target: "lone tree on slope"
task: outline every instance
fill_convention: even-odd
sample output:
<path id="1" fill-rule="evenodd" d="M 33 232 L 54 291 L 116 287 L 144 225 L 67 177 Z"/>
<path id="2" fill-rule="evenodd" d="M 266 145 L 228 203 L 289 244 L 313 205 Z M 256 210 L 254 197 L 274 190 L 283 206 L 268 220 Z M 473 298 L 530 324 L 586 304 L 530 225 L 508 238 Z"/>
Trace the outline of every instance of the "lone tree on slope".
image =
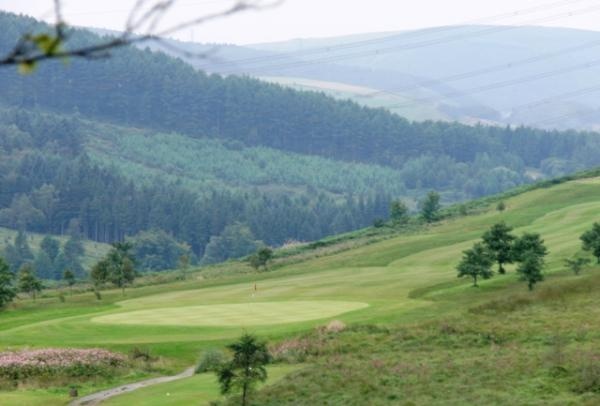
<path id="1" fill-rule="evenodd" d="M 41 281 L 36 277 L 34 269 L 31 264 L 27 263 L 22 265 L 19 271 L 18 282 L 18 287 L 20 291 L 26 293 L 30 294 L 34 301 L 36 300 L 36 295 L 43 289 L 43 285 Z"/>
<path id="2" fill-rule="evenodd" d="M 544 277 L 542 272 L 544 264 L 543 258 L 532 251 L 527 251 L 524 255 L 517 269 L 517 273 L 521 275 L 522 279 L 528 283 L 528 288 L 531 292 L 537 282 L 543 281 Z"/>
<path id="3" fill-rule="evenodd" d="M 575 275 L 579 275 L 585 266 L 589 265 L 592 261 L 588 258 L 576 257 L 577 258 L 569 259 L 565 259 L 565 264 Z"/>
<path id="4" fill-rule="evenodd" d="M 248 395 L 258 382 L 264 382 L 267 378 L 267 372 L 265 366 L 270 362 L 271 357 L 267 349 L 266 343 L 258 341 L 255 336 L 244 334 L 239 341 L 228 346 L 233 353 L 233 359 L 227 363 L 217 372 L 222 394 L 229 394 L 235 389 L 241 390 L 241 405 L 246 406 L 248 403 Z"/>
<path id="5" fill-rule="evenodd" d="M 69 269 L 66 269 L 63 273 L 62 277 L 69 287 L 70 291 L 71 291 L 73 286 L 76 282 L 75 274 Z"/>
<path id="6" fill-rule="evenodd" d="M 583 244 L 583 249 L 586 251 L 591 251 L 593 255 L 597 258 L 597 263 L 600 263 L 600 223 L 597 222 L 593 224 L 592 229 L 585 232 L 580 238 Z"/>
<path id="7" fill-rule="evenodd" d="M 438 219 L 439 211 L 441 207 L 440 202 L 440 195 L 434 191 L 430 191 L 425 198 L 421 203 L 421 214 L 424 219 L 429 223 L 433 222 Z"/>
<path id="8" fill-rule="evenodd" d="M 394 225 L 405 224 L 408 220 L 408 212 L 409 210 L 406 204 L 401 200 L 393 200 L 390 205 L 390 217 Z"/>
<path id="9" fill-rule="evenodd" d="M 484 279 L 488 279 L 493 276 L 493 272 L 491 269 L 494 259 L 493 253 L 482 243 L 476 243 L 471 249 L 464 251 L 462 260 L 461 261 L 457 268 L 458 278 L 466 276 L 473 278 L 473 287 L 478 287 L 478 278 Z"/>
<path id="10" fill-rule="evenodd" d="M 250 257 L 250 262 L 251 266 L 257 270 L 262 267 L 266 270 L 269 262 L 273 259 L 274 254 L 272 249 L 268 247 L 263 247 L 258 249 L 256 253 Z"/>
<path id="11" fill-rule="evenodd" d="M 514 262 L 512 253 L 513 243 L 516 238 L 515 236 L 511 234 L 512 228 L 503 222 L 501 222 L 492 226 L 483 236 L 484 243 L 493 254 L 499 266 L 498 271 L 501 275 L 507 273 L 502 265 Z"/>
<path id="12" fill-rule="evenodd" d="M 526 233 L 516 240 L 513 246 L 513 257 L 519 264 L 517 271 L 528 284 L 529 291 L 533 290 L 535 284 L 545 279 L 542 272 L 544 265 L 544 258 L 548 252 L 539 234 L 535 233 Z"/>

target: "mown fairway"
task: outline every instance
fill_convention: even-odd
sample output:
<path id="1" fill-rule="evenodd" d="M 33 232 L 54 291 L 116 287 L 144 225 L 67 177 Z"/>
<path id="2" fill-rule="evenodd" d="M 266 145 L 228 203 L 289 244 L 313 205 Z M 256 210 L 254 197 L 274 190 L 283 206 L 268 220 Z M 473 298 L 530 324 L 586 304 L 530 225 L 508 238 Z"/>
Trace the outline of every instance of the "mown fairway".
<path id="1" fill-rule="evenodd" d="M 135 311 L 102 316 L 92 319 L 92 322 L 107 324 L 150 325 L 173 326 L 181 325 L 192 326 L 230 326 L 234 327 L 284 324 L 335 316 L 340 314 L 367 307 L 369 305 L 363 303 L 332 301 L 290 301 L 286 302 L 251 302 L 239 304 L 229 304 L 198 306 L 178 307 Z"/>
<path id="2" fill-rule="evenodd" d="M 51 298 L 23 309 L 6 312 L 0 316 L 0 346 L 101 346 L 126 351 L 135 345 L 147 346 L 154 353 L 170 358 L 174 369 L 188 366 L 195 361 L 201 349 L 220 346 L 246 330 L 270 339 L 277 339 L 321 325 L 334 318 L 349 323 L 404 323 L 462 314 L 466 303 L 472 306 L 510 291 L 525 291 L 526 287 L 511 270 L 508 275 L 483 282 L 480 289 L 472 289 L 468 280 L 457 280 L 454 268 L 462 254 L 492 223 L 503 220 L 516 228 L 515 232 L 533 231 L 541 233 L 549 249 L 547 273 L 564 271 L 562 260 L 580 249 L 579 235 L 597 221 L 600 210 L 600 178 L 569 182 L 551 188 L 535 190 L 507 200 L 507 211 L 502 214 L 491 208 L 480 214 L 445 222 L 420 233 L 402 236 L 342 253 L 289 266 L 270 273 L 214 282 L 195 281 L 130 290 L 125 299 L 113 304 L 95 304 L 90 294 L 69 298 L 64 305 Z M 116 292 L 107 296 L 113 302 Z"/>

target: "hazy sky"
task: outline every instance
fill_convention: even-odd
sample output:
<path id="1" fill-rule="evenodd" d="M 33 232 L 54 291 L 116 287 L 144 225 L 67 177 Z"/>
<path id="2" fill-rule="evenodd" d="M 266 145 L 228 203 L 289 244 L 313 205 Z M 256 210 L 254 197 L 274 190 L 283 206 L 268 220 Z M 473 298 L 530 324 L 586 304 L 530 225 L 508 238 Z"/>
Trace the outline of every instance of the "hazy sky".
<path id="1" fill-rule="evenodd" d="M 193 39 L 198 42 L 223 42 L 240 44 L 284 40 L 295 38 L 320 37 L 369 32 L 392 31 L 471 22 L 477 23 L 544 25 L 600 30 L 600 0 L 420 0 L 414 1 L 392 0 L 284 0 L 283 4 L 276 8 L 258 12 L 250 12 L 205 24 L 194 29 L 181 32 L 176 37 L 186 40 Z M 129 9 L 136 0 L 64 0 L 64 15 L 70 24 L 122 30 Z M 165 22 L 171 24 L 192 17 L 224 9 L 232 4 L 232 0 L 179 0 Z M 0 0 L 0 9 L 22 13 L 52 21 L 52 0 Z"/>

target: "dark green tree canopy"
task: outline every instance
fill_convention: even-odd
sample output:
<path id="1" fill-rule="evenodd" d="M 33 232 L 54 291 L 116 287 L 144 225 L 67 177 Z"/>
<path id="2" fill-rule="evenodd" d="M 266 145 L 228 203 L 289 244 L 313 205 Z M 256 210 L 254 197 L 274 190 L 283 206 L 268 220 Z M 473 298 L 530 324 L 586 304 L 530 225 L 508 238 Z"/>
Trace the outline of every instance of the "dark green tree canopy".
<path id="1" fill-rule="evenodd" d="M 431 222 L 435 221 L 438 217 L 439 211 L 441 207 L 440 202 L 440 194 L 434 191 L 430 191 L 421 203 L 421 215 L 427 222 Z"/>
<path id="2" fill-rule="evenodd" d="M 249 260 L 252 267 L 258 270 L 261 266 L 266 270 L 268 264 L 272 259 L 274 254 L 273 250 L 269 247 L 262 247 L 257 250 L 257 252 L 251 256 Z"/>
<path id="3" fill-rule="evenodd" d="M 493 254 L 499 266 L 499 273 L 504 275 L 505 271 L 503 265 L 509 263 L 513 263 L 513 243 L 517 237 L 511 234 L 512 228 L 503 222 L 493 225 L 483 236 L 484 243 Z"/>
<path id="4" fill-rule="evenodd" d="M 29 245 L 27 234 L 24 231 L 20 230 L 15 237 L 13 244 L 9 244 L 5 249 L 5 256 L 13 272 L 17 272 L 24 263 L 33 262 L 34 256 Z"/>
<path id="5" fill-rule="evenodd" d="M 137 268 L 141 270 L 150 270 L 157 271 L 176 268 L 180 259 L 186 255 L 189 263 L 189 258 L 191 254 L 190 247 L 185 244 L 179 242 L 172 236 L 161 230 L 152 230 L 139 233 L 129 240 L 133 244 L 132 254 L 135 259 Z"/>
<path id="6" fill-rule="evenodd" d="M 583 244 L 583 249 L 590 252 L 597 258 L 597 262 L 600 263 L 600 223 L 597 222 L 593 224 L 592 228 L 584 233 L 580 238 Z"/>
<path id="7" fill-rule="evenodd" d="M 71 270 L 67 269 L 63 272 L 62 278 L 70 287 L 72 286 L 76 283 L 76 279 L 75 275 Z"/>
<path id="8" fill-rule="evenodd" d="M 31 264 L 23 264 L 20 269 L 18 275 L 18 287 L 19 291 L 30 294 L 35 301 L 36 295 L 43 289 L 43 285 L 41 281 L 36 277 L 35 270 Z"/>
<path id="9" fill-rule="evenodd" d="M 394 224 L 401 224 L 405 223 L 408 219 L 408 214 L 409 210 L 407 205 L 401 200 L 393 200 L 390 205 L 390 218 Z"/>
<path id="10" fill-rule="evenodd" d="M 60 243 L 57 239 L 47 235 L 41 240 L 40 246 L 41 250 L 45 252 L 48 257 L 51 261 L 54 261 L 58 255 L 60 251 Z"/>
<path id="11" fill-rule="evenodd" d="M 217 374 L 221 388 L 222 394 L 228 394 L 235 390 L 241 390 L 242 395 L 242 405 L 246 405 L 248 401 L 248 397 L 250 392 L 258 382 L 264 382 L 267 378 L 267 371 L 265 367 L 271 360 L 266 343 L 260 341 L 254 336 L 245 333 L 238 341 L 226 347 L 233 352 L 233 358 L 219 370 Z"/>
<path id="12" fill-rule="evenodd" d="M 457 268 L 458 277 L 471 277 L 473 280 L 473 286 L 477 287 L 478 278 L 485 279 L 490 279 L 493 275 L 491 268 L 494 261 L 494 254 L 483 244 L 479 242 L 474 245 L 471 249 L 464 251 L 462 259 Z"/>
<path id="13" fill-rule="evenodd" d="M 530 250 L 525 252 L 521 257 L 520 262 L 517 268 L 517 273 L 519 273 L 522 279 L 527 282 L 529 291 L 534 289 L 535 284 L 544 280 L 543 269 L 544 263 L 543 256 L 538 255 L 535 251 Z"/>
<path id="14" fill-rule="evenodd" d="M 536 233 L 525 233 L 521 237 L 516 239 L 513 246 L 513 259 L 519 262 L 523 262 L 528 253 L 531 253 L 540 258 L 542 258 L 547 255 L 548 251 L 540 234 Z"/>
<path id="15" fill-rule="evenodd" d="M 243 257 L 257 250 L 261 243 L 260 241 L 256 240 L 251 230 L 246 224 L 236 223 L 226 227 L 220 235 L 211 238 L 202 261 L 205 264 L 211 264 L 221 262 L 231 258 L 238 258 Z"/>
<path id="16" fill-rule="evenodd" d="M 7 262 L 0 256 L 0 309 L 4 307 L 14 299 L 16 295 L 16 290 L 14 286 L 14 280 L 15 276 L 13 272 L 11 272 L 10 268 Z"/>

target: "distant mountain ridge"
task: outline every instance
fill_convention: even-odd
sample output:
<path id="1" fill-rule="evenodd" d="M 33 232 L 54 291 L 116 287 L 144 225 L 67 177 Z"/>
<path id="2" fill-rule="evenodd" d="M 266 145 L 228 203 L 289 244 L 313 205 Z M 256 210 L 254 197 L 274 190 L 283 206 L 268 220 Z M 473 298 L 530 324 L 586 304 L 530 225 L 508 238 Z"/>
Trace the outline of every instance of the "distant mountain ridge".
<path id="1" fill-rule="evenodd" d="M 600 129 L 600 114 L 595 114 L 600 106 L 600 32 L 561 28 L 538 27 L 476 26 L 441 27 L 393 33 L 378 33 L 331 38 L 301 39 L 272 43 L 255 44 L 242 47 L 224 47 L 213 60 L 191 62 L 196 66 L 212 72 L 246 74 L 259 77 L 281 77 L 298 78 L 373 88 L 383 94 L 390 92 L 405 101 L 390 103 L 391 110 L 410 119 L 422 117 L 412 115 L 409 107 L 433 111 L 432 119 L 440 117 L 470 123 L 478 120 L 502 124 L 531 125 L 548 128 Z M 348 94 L 355 101 L 369 105 L 359 97 Z M 185 50 L 193 45 L 179 43 Z"/>

